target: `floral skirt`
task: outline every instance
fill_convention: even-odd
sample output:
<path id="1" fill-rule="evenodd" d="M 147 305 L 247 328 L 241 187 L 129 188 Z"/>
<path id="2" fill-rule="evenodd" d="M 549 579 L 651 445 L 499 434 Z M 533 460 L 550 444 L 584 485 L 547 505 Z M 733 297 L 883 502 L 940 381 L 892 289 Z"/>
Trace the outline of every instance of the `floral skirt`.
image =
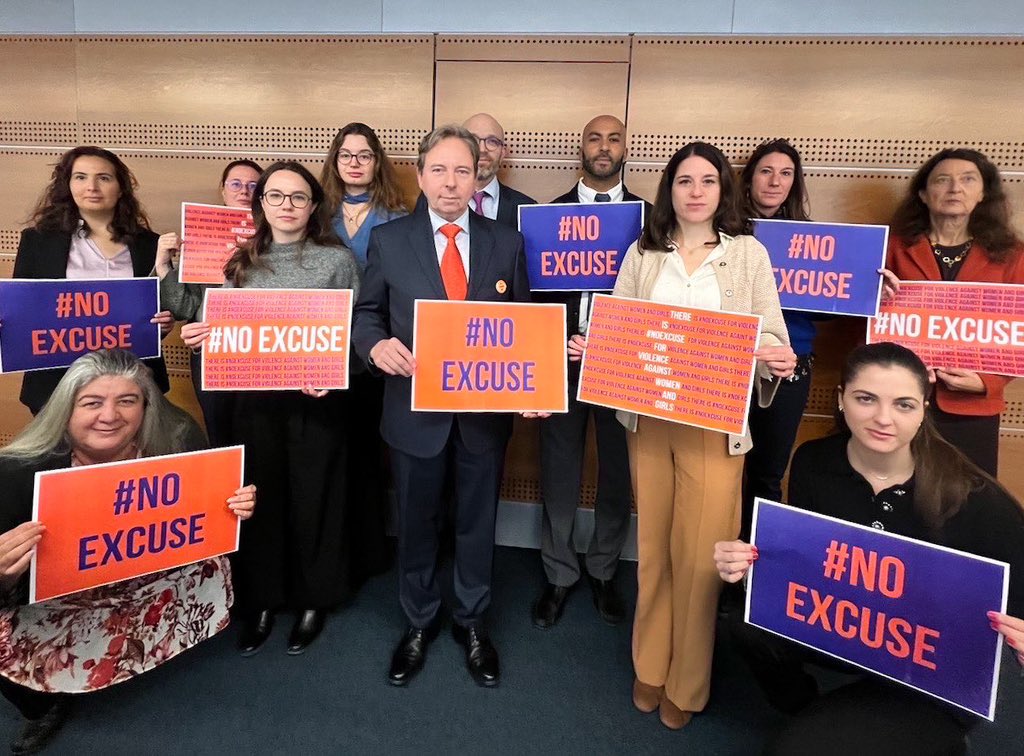
<path id="1" fill-rule="evenodd" d="M 0 608 L 0 674 L 17 684 L 42 692 L 78 693 L 101 689 L 124 681 L 153 668 L 216 634 L 229 624 L 228 611 L 233 601 L 230 568 L 226 558 L 217 558 L 35 604 Z"/>

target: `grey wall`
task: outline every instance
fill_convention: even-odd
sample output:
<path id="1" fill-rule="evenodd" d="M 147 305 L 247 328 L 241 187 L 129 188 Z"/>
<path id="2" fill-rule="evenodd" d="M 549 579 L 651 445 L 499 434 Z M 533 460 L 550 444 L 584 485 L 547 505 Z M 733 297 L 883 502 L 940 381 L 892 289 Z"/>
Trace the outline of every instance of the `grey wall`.
<path id="1" fill-rule="evenodd" d="M 478 0 L 342 0 L 303 0 L 288 4 L 275 0 L 250 0 L 244 3 L 207 0 L 0 0 L 0 34 L 212 33 L 393 33 L 408 32 L 487 33 L 808 34 L 853 35 L 1024 35 L 1024 3 L 1014 0 L 932 0 L 722 0 L 521 0 L 485 2 Z"/>

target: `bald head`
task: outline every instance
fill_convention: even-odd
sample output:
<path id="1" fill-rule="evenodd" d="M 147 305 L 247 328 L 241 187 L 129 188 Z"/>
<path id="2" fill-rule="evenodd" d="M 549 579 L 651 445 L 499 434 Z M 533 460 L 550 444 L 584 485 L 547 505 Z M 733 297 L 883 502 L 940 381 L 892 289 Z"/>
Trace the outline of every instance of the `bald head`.
<path id="1" fill-rule="evenodd" d="M 625 157 L 626 129 L 622 121 L 613 115 L 599 115 L 592 119 L 583 130 L 581 137 L 581 161 L 584 174 L 583 180 L 586 185 L 595 190 L 602 191 L 612 188 L 619 182 Z"/>
<path id="2" fill-rule="evenodd" d="M 500 168 L 502 160 L 507 156 L 508 152 L 505 142 L 505 133 L 502 127 L 492 115 L 485 113 L 479 113 L 470 117 L 462 125 L 477 138 L 480 145 L 480 157 L 476 183 L 477 189 L 481 189 L 491 181 Z"/>

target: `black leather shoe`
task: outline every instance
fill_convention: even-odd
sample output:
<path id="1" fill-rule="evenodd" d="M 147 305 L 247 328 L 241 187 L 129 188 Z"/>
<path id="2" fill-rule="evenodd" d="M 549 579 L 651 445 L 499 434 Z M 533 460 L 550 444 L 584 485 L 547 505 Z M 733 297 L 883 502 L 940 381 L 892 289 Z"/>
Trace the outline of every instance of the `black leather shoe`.
<path id="1" fill-rule="evenodd" d="M 306 649 L 319 635 L 324 625 L 326 612 L 322 610 L 305 610 L 297 617 L 288 639 L 287 655 L 301 655 Z"/>
<path id="2" fill-rule="evenodd" d="M 500 677 L 499 661 L 497 652 L 484 631 L 478 626 L 463 627 L 457 624 L 453 624 L 452 631 L 453 637 L 465 650 L 467 667 L 476 684 L 485 687 L 494 687 L 498 685 Z"/>
<path id="3" fill-rule="evenodd" d="M 592 589 L 595 607 L 603 620 L 608 624 L 615 625 L 621 622 L 625 616 L 625 609 L 624 602 L 615 587 L 613 580 L 599 580 L 587 574 Z"/>
<path id="4" fill-rule="evenodd" d="M 405 686 L 421 670 L 424 665 L 427 649 L 430 643 L 437 637 L 439 626 L 435 625 L 426 629 L 409 626 L 393 653 L 387 681 L 393 686 Z"/>
<path id="5" fill-rule="evenodd" d="M 269 610 L 263 610 L 244 619 L 242 628 L 238 638 L 238 649 L 241 655 L 247 657 L 256 654 L 270 635 L 273 627 L 274 619 L 274 613 Z"/>
<path id="6" fill-rule="evenodd" d="M 70 697 L 62 694 L 56 694 L 50 708 L 39 718 L 26 721 L 20 734 L 10 744 L 11 754 L 35 754 L 42 750 L 55 736 L 67 718 L 70 710 Z"/>
<path id="7" fill-rule="evenodd" d="M 549 629 L 559 621 L 572 587 L 558 586 L 548 583 L 539 599 L 533 604 L 531 615 L 534 626 L 544 630 Z"/>

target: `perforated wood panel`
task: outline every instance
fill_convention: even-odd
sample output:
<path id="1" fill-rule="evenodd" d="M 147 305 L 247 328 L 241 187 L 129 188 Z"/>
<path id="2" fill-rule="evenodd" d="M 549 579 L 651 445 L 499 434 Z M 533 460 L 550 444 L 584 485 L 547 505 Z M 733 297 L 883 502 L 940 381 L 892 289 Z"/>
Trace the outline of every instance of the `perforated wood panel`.
<path id="1" fill-rule="evenodd" d="M 461 36 L 439 35 L 437 39 L 436 56 L 439 61 L 457 60 L 472 61 L 629 62 L 631 38 L 626 36 L 606 37 L 507 36 L 489 35 Z"/>

